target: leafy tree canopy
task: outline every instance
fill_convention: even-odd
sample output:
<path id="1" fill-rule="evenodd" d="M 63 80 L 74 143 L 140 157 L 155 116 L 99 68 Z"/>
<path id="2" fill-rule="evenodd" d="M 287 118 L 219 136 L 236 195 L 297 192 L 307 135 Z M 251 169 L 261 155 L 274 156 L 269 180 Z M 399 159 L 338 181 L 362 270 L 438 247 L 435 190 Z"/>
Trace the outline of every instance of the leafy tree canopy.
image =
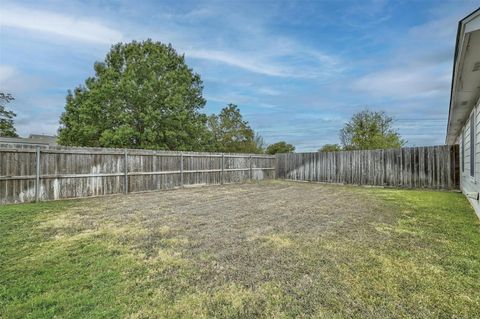
<path id="1" fill-rule="evenodd" d="M 391 148 L 398 148 L 404 146 L 406 142 L 393 127 L 394 120 L 384 112 L 374 112 L 367 110 L 365 110 L 358 113 L 354 114 L 350 121 L 346 124 L 340 132 L 340 139 L 344 150 L 382 149 Z"/>
<path id="2" fill-rule="evenodd" d="M 253 130 L 249 125 L 247 121 L 244 121 L 239 109 L 235 104 L 229 104 L 228 106 L 222 109 L 219 115 L 212 114 L 208 119 L 208 127 L 212 135 L 212 149 L 219 152 L 246 153 L 262 153 L 263 140 L 258 135 L 256 136 Z"/>
<path id="3" fill-rule="evenodd" d="M 113 46 L 103 62 L 94 63 L 95 75 L 87 79 L 84 86 L 80 86 L 67 94 L 65 111 L 60 118 L 59 143 L 65 145 L 104 147 L 122 147 L 175 150 L 203 150 L 208 139 L 206 124 L 207 116 L 198 112 L 206 105 L 202 95 L 203 86 L 199 75 L 193 72 L 185 63 L 184 56 L 176 53 L 172 46 L 149 40 L 141 42 L 120 43 Z"/>
<path id="4" fill-rule="evenodd" d="M 322 152 L 330 152 L 341 151 L 342 149 L 342 147 L 338 144 L 325 144 L 317 151 Z"/>
<path id="5" fill-rule="evenodd" d="M 266 153 L 269 154 L 273 155 L 279 153 L 291 153 L 295 151 L 295 146 L 294 146 L 291 144 L 289 144 L 284 141 L 279 141 L 279 142 L 269 145 L 266 150 Z"/>
<path id="6" fill-rule="evenodd" d="M 10 93 L 6 93 L 0 92 L 0 136 L 9 137 L 19 137 L 14 126 L 14 119 L 16 115 L 13 111 L 9 111 L 6 107 L 6 103 L 7 104 L 14 100 L 14 98 Z"/>

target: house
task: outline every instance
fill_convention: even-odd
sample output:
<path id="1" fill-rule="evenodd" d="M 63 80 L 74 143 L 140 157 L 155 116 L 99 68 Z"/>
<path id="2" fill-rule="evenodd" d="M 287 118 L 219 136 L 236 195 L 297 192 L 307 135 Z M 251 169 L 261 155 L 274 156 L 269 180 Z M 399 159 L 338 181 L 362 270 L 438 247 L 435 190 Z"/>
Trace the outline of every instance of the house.
<path id="1" fill-rule="evenodd" d="M 0 144 L 14 144 L 33 145 L 52 146 L 57 145 L 57 137 L 55 136 L 44 135 L 30 134 L 28 138 L 18 137 L 1 137 L 0 135 Z"/>
<path id="2" fill-rule="evenodd" d="M 480 93 L 480 7 L 459 22 L 454 59 L 451 92 L 446 140 L 446 144 L 459 144 L 460 154 L 460 188 L 470 201 L 476 212 L 480 217 L 480 107 L 479 103 Z"/>

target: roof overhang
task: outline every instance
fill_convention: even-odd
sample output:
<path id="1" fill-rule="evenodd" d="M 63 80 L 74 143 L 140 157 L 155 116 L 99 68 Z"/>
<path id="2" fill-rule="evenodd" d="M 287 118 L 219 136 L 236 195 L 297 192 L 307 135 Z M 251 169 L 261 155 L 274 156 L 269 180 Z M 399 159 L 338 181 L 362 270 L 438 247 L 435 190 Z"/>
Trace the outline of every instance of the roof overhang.
<path id="1" fill-rule="evenodd" d="M 480 96 L 480 8 L 479 8 L 459 22 L 454 59 L 450 101 L 447 129 L 446 143 L 451 145 L 455 143 L 472 110 L 478 101 Z"/>

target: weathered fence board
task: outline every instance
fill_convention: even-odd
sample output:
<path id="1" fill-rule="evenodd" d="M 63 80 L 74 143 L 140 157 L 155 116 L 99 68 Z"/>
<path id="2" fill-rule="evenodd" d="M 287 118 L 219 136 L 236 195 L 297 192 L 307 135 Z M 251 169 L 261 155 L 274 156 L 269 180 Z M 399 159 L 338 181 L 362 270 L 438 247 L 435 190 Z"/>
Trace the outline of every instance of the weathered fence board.
<path id="1" fill-rule="evenodd" d="M 55 146 L 44 146 L 38 147 L 27 145 L 0 144 L 0 204 L 46 200 L 104 195 L 111 194 L 167 189 L 190 185 L 204 185 L 228 183 L 238 183 L 251 179 L 258 180 L 275 178 L 275 157 L 269 155 L 247 154 L 233 154 L 157 151 L 130 149 L 78 148 Z"/>
<path id="2" fill-rule="evenodd" d="M 330 152 L 326 153 L 292 153 L 276 155 L 276 177 L 283 179 L 352 184 L 386 186 L 412 188 L 459 189 L 459 166 L 458 145 L 443 145 L 441 146 L 416 147 L 396 149 Z"/>

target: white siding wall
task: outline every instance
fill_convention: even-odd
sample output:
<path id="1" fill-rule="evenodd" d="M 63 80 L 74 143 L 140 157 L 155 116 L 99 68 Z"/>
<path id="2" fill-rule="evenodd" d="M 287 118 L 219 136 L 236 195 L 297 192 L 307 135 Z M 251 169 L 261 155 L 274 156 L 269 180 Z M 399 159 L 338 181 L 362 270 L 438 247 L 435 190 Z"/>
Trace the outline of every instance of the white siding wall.
<path id="1" fill-rule="evenodd" d="M 471 197 L 477 197 L 477 194 L 480 193 L 480 107 L 478 102 L 477 105 L 472 111 L 469 118 L 463 128 L 465 141 L 462 142 L 462 134 L 458 135 L 457 142 L 460 146 L 460 163 L 462 163 L 462 147 L 464 147 L 464 167 L 460 167 L 460 186 L 463 193 L 465 193 L 478 213 L 480 212 L 480 200 Z M 475 134 L 475 156 L 472 160 L 470 156 L 470 134 Z M 475 161 L 475 172 L 473 178 L 470 173 L 470 162 L 471 160 Z M 470 132 L 470 119 L 475 120 L 475 132 Z"/>

